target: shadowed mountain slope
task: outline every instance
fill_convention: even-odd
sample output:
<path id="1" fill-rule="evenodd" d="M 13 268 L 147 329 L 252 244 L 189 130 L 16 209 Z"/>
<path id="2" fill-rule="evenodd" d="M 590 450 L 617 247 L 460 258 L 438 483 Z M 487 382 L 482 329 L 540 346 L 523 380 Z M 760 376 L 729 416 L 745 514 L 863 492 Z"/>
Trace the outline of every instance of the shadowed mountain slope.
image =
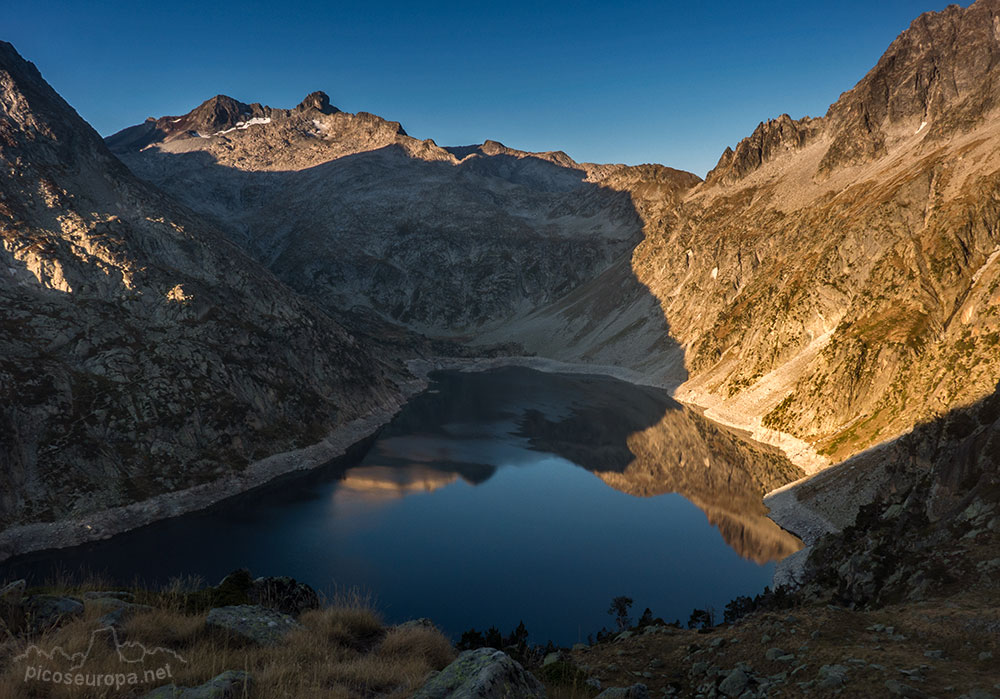
<path id="1" fill-rule="evenodd" d="M 164 117 L 116 134 L 107 141 L 132 170 L 208 217 L 286 283 L 326 307 L 357 307 L 374 311 L 383 318 L 431 334 L 467 334 L 489 324 L 503 325 L 559 298 L 628 257 L 642 235 L 642 224 L 621 178 L 647 181 L 674 199 L 700 181 L 696 176 L 660 166 L 629 167 L 577 164 L 563 152 L 526 153 L 489 140 L 481 145 L 445 148 L 407 136 L 399 125 L 365 113 L 353 114 L 313 107 L 279 110 L 247 106 L 237 127 L 226 121 L 192 130 L 211 100 L 184 117 Z M 136 128 L 156 136 L 137 140 L 132 134 Z M 633 279 L 623 281 L 644 293 Z M 661 321 L 660 335 L 669 335 Z"/>
<path id="2" fill-rule="evenodd" d="M 79 515 L 226 476 L 269 454 L 319 441 L 337 425 L 397 403 L 398 391 L 390 375 L 399 371 L 324 313 L 293 293 L 204 222 L 134 176 L 109 151 L 102 140 L 7 43 L 0 43 L 0 238 L 0 526 Z"/>

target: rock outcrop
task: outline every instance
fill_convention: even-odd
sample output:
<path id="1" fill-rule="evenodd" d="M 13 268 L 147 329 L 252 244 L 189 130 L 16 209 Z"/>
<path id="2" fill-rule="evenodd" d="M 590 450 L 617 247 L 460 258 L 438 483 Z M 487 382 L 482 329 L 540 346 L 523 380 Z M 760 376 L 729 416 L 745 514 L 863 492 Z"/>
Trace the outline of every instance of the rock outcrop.
<path id="1" fill-rule="evenodd" d="M 1000 467 L 1000 391 L 975 405 L 919 426 L 906 435 L 883 446 L 877 455 L 862 455 L 824 473 L 798 489 L 797 496 L 802 504 L 845 527 L 843 532 L 818 538 L 799 576 L 808 594 L 826 595 L 842 604 L 859 607 L 877 607 L 950 594 L 962 586 L 995 585 L 1000 567 Z M 860 479 L 875 490 L 860 497 L 854 493 Z"/>
<path id="2" fill-rule="evenodd" d="M 210 610 L 206 619 L 205 626 L 231 639 L 247 643 L 266 646 L 278 644 L 291 632 L 302 627 L 292 616 L 258 605 L 237 605 L 225 607 L 218 607 Z"/>
<path id="3" fill-rule="evenodd" d="M 598 694 L 596 699 L 649 699 L 649 693 L 645 684 L 638 683 L 628 687 L 622 688 L 620 687 L 608 688 Z"/>
<path id="4" fill-rule="evenodd" d="M 432 677 L 415 695 L 413 699 L 525 699 L 545 696 L 545 690 L 542 684 L 519 664 L 504 652 L 490 648 L 464 651 L 456 660 Z"/>
<path id="5" fill-rule="evenodd" d="M 137 613 L 152 610 L 148 605 L 135 604 L 115 597 L 96 597 L 89 600 L 91 605 L 104 612 L 96 622 L 98 627 L 111 627 L 115 629 L 120 629 L 131 618 Z"/>
<path id="6" fill-rule="evenodd" d="M 84 609 L 83 602 L 77 598 L 57 595 L 43 594 L 38 594 L 25 598 L 22 605 L 23 614 L 30 632 L 39 633 L 51 629 L 83 615 Z"/>

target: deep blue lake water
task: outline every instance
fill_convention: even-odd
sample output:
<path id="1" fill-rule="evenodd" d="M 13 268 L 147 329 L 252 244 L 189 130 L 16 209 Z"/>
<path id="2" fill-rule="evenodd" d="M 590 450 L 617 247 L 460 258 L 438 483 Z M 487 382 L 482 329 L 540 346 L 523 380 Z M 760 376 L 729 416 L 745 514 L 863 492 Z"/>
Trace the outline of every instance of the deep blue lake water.
<path id="1" fill-rule="evenodd" d="M 179 575 L 196 575 L 213 584 L 233 569 L 246 566 L 255 575 L 290 575 L 323 590 L 359 586 L 371 592 L 388 622 L 428 616 L 455 638 L 471 626 L 481 630 L 495 624 L 505 634 L 523 619 L 534 642 L 574 643 L 613 621 L 606 611 L 613 596 L 626 595 L 635 599 L 635 616 L 646 607 L 665 619 L 686 621 L 693 608 L 714 607 L 720 619 L 726 602 L 741 594 L 755 594 L 769 584 L 774 565 L 750 561 L 731 548 L 699 508 L 675 492 L 640 498 L 612 488 L 597 473 L 629 474 L 634 458 L 625 441 L 681 408 L 663 392 L 602 377 L 548 374 L 514 367 L 478 373 L 435 373 L 430 389 L 410 402 L 364 451 L 306 474 L 288 477 L 202 512 L 161 522 L 93 544 L 26 556 L 0 566 L 0 580 L 28 575 L 38 582 L 56 570 L 97 572 L 124 584 L 137 580 L 157 585 Z"/>

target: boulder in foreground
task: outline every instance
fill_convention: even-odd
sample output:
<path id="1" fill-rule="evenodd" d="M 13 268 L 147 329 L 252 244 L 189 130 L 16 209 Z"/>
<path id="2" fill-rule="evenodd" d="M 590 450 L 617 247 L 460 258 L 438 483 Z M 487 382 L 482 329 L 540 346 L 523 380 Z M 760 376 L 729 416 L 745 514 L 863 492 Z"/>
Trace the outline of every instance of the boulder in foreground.
<path id="1" fill-rule="evenodd" d="M 258 606 L 244 605 L 213 608 L 209 613 L 205 623 L 208 628 L 217 630 L 237 639 L 260 645 L 275 645 L 282 641 L 288 633 L 302 627 L 293 617 L 277 611 Z"/>
<path id="2" fill-rule="evenodd" d="M 441 672 L 434 676 L 414 695 L 414 699 L 524 699 L 545 697 L 545 690 L 542 684 L 519 664 L 504 652 L 489 647 L 464 652 Z"/>

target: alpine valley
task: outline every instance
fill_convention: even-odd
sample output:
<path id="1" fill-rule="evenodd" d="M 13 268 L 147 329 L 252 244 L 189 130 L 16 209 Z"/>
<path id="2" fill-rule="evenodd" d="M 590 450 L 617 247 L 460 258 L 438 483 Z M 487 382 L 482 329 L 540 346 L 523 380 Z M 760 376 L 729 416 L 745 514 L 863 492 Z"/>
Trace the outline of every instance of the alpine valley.
<path id="1" fill-rule="evenodd" d="M 521 429 L 623 493 L 644 498 L 676 491 L 696 505 L 746 559 L 777 562 L 774 592 L 744 600 L 697 632 L 654 623 L 545 659 L 519 658 L 553 696 L 596 696 L 599 688 L 642 684 L 655 696 L 992 696 L 1000 690 L 1000 0 L 979 0 L 917 17 L 866 75 L 817 118 L 770 118 L 723 155 L 705 178 L 665 166 L 580 163 L 561 151 L 531 153 L 495 142 L 443 147 L 375 114 L 342 112 L 320 91 L 287 110 L 215 95 L 186 114 L 159 116 L 102 139 L 10 44 L 0 43 L 0 561 L 95 540 L 210 506 L 290 473 L 322 465 L 378 431 L 441 370 L 475 371 L 514 365 L 563 374 L 600 374 L 668 394 L 650 419 L 631 421 L 628 405 L 607 402 L 629 428 L 573 429 L 573 423 L 527 419 Z M 624 450 L 624 461 L 588 463 L 571 436 L 586 432 L 589 448 Z M 343 696 L 381 696 L 411 689 L 365 686 Z M 451 665 L 421 691 L 434 694 Z M 539 696 L 530 678 L 518 696 Z"/>

